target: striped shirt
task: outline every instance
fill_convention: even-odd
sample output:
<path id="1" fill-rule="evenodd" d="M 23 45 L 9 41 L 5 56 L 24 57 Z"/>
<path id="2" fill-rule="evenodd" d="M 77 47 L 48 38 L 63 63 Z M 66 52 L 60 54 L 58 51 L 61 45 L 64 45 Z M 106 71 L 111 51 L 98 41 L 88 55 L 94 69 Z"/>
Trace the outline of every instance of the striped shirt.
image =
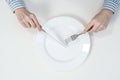
<path id="1" fill-rule="evenodd" d="M 24 1 L 22 0 L 6 0 L 6 1 L 8 4 L 10 8 L 13 12 L 17 9 L 20 8 L 25 7 Z"/>
<path id="2" fill-rule="evenodd" d="M 104 3 L 103 8 L 111 10 L 113 13 L 116 12 L 120 4 L 120 0 L 104 0 Z"/>
<path id="3" fill-rule="evenodd" d="M 120 0 L 104 0 L 103 8 L 106 9 L 108 9 L 112 11 L 113 13 L 116 12 L 116 11 L 118 8 L 120 4 Z M 10 8 L 13 12 L 17 9 L 23 7 L 25 7 L 24 1 L 22 0 L 6 0 L 6 1 L 8 4 Z"/>

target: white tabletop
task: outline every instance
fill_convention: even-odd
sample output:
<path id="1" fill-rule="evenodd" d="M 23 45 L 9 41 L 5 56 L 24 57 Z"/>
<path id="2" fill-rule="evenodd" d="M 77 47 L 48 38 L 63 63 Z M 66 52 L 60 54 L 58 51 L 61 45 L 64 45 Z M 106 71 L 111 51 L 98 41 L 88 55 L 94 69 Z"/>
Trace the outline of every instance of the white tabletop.
<path id="1" fill-rule="evenodd" d="M 119 74 L 120 74 L 120 45 L 120 36 L 119 38 L 120 30 L 120 26 L 119 28 L 120 22 L 120 10 L 114 14 L 114 15 L 111 21 L 106 30 L 98 33 L 92 34 L 91 33 L 92 46 L 90 54 L 85 62 L 78 68 L 72 71 L 64 72 L 58 72 L 54 71 L 46 66 L 39 57 L 37 51 L 37 47 L 34 40 L 37 33 L 37 30 L 31 29 L 26 29 L 21 26 L 14 15 L 11 13 L 7 5 L 4 0 L 0 0 L 0 11 L 1 9 L 0 16 L 0 65 L 0 80 L 119 80 L 120 78 Z M 65 15 L 74 17 L 81 21 L 85 25 L 89 22 L 94 15 L 102 8 L 103 0 L 83 0 L 58 0 L 60 1 L 54 0 L 40 0 L 39 4 L 38 5 L 38 0 L 35 1 L 37 2 L 30 2 L 33 0 L 27 0 L 26 4 L 28 8 L 31 12 L 35 13 L 37 17 L 39 17 L 41 25 L 42 24 L 43 24 L 49 19 L 53 17 L 58 16 Z"/>

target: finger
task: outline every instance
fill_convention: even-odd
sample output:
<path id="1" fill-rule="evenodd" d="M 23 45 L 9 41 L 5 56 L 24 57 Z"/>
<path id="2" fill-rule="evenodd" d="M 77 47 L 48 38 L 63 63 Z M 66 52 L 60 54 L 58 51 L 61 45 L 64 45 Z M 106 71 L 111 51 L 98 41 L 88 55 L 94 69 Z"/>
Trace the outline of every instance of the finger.
<path id="1" fill-rule="evenodd" d="M 105 26 L 101 25 L 100 26 L 96 31 L 96 32 L 101 31 L 105 29 Z"/>
<path id="2" fill-rule="evenodd" d="M 32 15 L 31 17 L 33 20 L 35 24 L 39 31 L 40 29 L 41 31 L 41 27 L 42 28 L 37 19 L 36 16 Z"/>
<path id="3" fill-rule="evenodd" d="M 35 28 L 36 26 L 32 19 L 29 17 L 25 19 L 27 20 L 25 21 L 29 21 L 27 22 L 29 23 L 31 27 Z"/>
<path id="4" fill-rule="evenodd" d="M 101 24 L 95 24 L 91 30 L 88 32 L 96 32 L 100 25 Z"/>
<path id="5" fill-rule="evenodd" d="M 31 27 L 31 25 L 29 24 L 30 23 L 25 20 L 23 20 L 23 21 L 28 29 L 29 28 Z"/>
<path id="6" fill-rule="evenodd" d="M 34 19 L 31 19 L 34 24 L 33 28 L 36 28 L 37 26 L 33 20 Z"/>
<path id="7" fill-rule="evenodd" d="M 26 28 L 27 28 L 24 22 L 23 21 L 19 21 L 22 26 Z"/>
<path id="8" fill-rule="evenodd" d="M 89 32 L 87 31 L 91 31 L 90 30 L 93 26 L 94 25 L 93 22 L 90 22 L 85 28 L 83 32 L 84 33 Z"/>
<path id="9" fill-rule="evenodd" d="M 38 21 L 36 17 L 34 18 L 33 19 L 34 23 L 35 21 L 36 26 L 38 29 L 40 31 L 42 27 L 41 26 Z"/>

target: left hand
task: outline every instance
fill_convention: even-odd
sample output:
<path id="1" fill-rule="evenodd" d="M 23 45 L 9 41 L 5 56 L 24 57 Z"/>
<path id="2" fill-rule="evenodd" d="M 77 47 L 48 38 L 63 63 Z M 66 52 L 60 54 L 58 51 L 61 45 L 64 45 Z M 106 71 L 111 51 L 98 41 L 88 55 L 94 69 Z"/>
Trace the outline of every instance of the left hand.
<path id="1" fill-rule="evenodd" d="M 89 32 L 87 31 L 92 32 L 96 32 L 101 31 L 107 28 L 107 26 L 113 14 L 113 12 L 107 9 L 103 9 L 91 20 L 85 28 L 83 32 L 84 33 Z"/>

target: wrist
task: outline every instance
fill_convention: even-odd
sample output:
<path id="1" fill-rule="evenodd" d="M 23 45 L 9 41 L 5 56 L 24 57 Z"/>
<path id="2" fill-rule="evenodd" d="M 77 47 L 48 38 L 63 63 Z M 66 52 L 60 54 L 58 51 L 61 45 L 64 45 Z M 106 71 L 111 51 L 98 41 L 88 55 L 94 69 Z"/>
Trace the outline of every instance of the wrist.
<path id="1" fill-rule="evenodd" d="M 99 12 L 106 15 L 111 16 L 113 15 L 113 12 L 111 10 L 107 9 L 103 9 Z"/>
<path id="2" fill-rule="evenodd" d="M 21 8 L 19 8 L 15 10 L 15 13 L 20 12 L 26 11 L 27 10 L 23 7 Z"/>

